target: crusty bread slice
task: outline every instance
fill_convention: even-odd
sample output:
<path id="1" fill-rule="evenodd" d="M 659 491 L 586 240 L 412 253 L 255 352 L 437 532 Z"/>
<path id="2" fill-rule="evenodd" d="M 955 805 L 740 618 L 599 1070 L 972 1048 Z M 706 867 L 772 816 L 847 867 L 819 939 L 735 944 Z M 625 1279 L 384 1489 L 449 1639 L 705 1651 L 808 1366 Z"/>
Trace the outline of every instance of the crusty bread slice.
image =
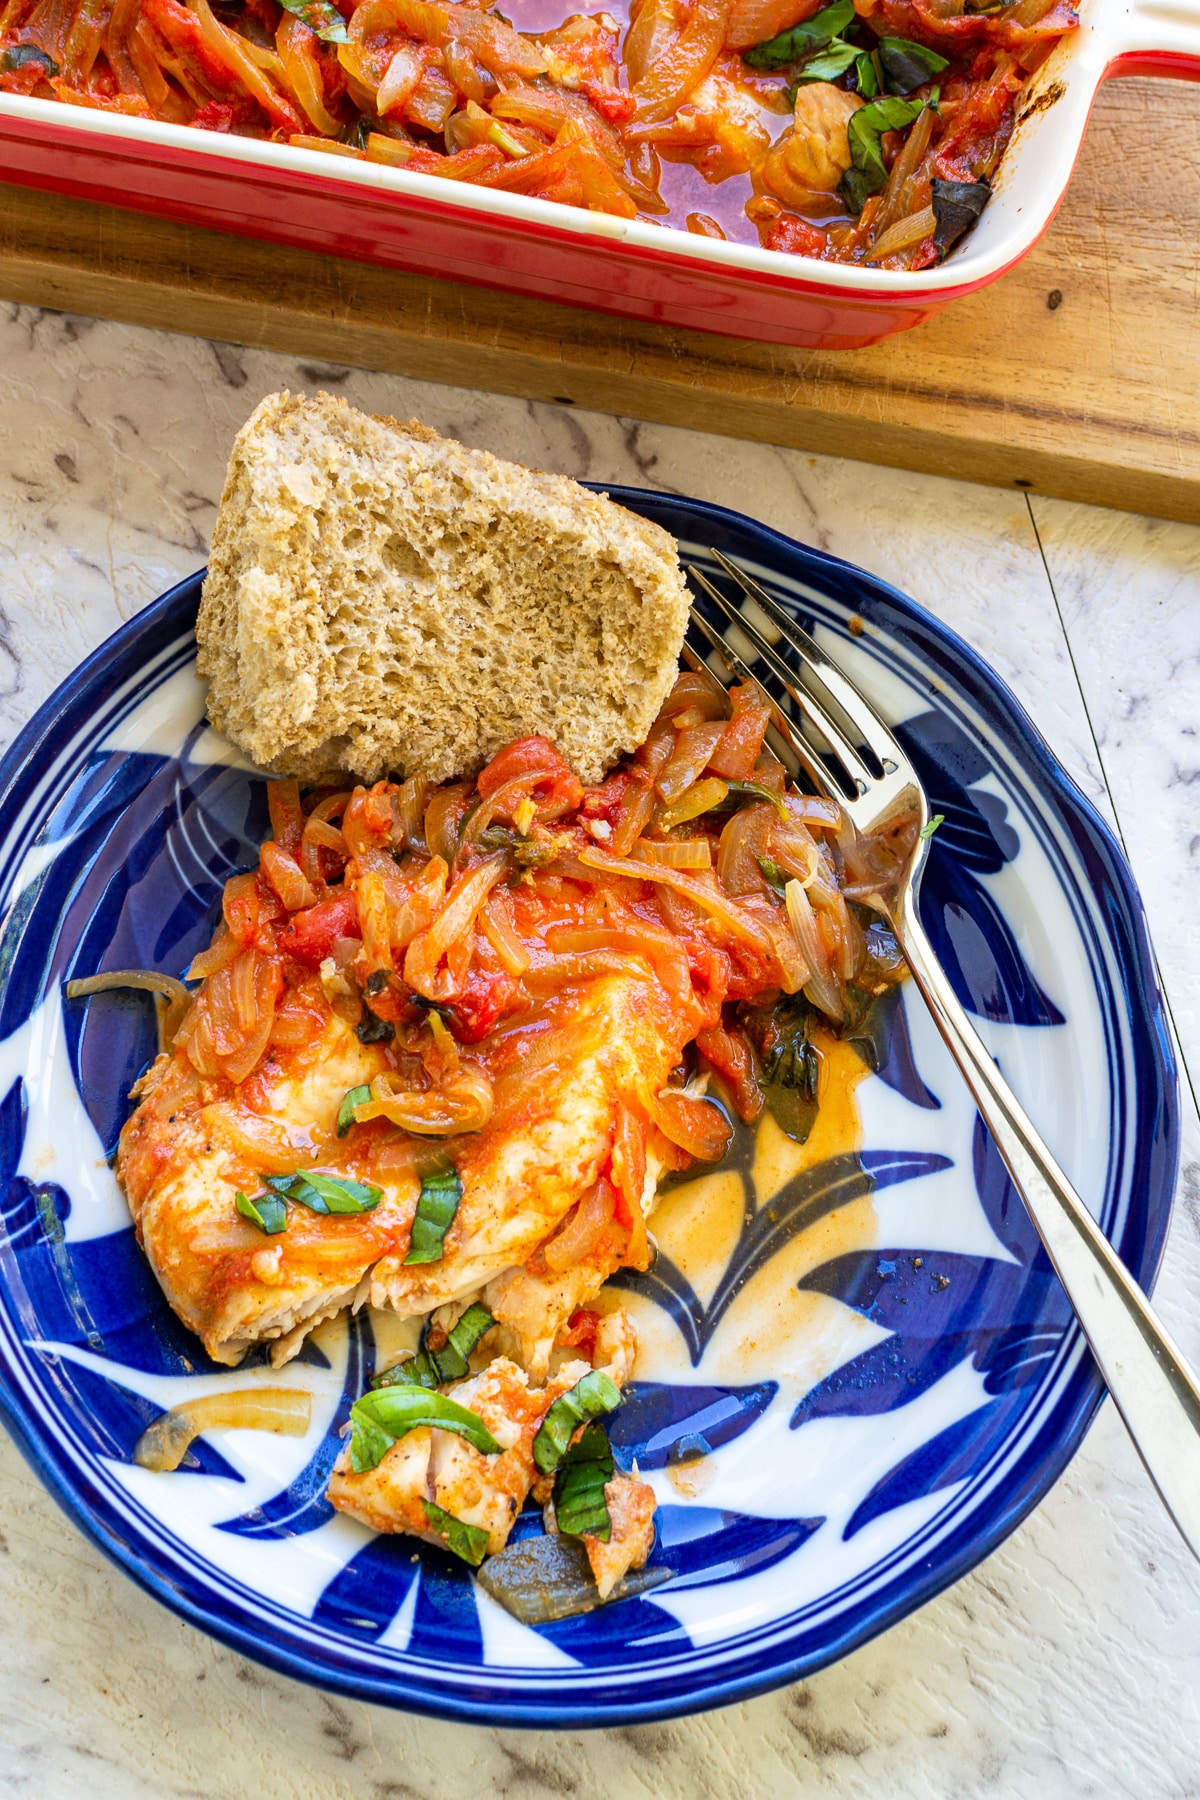
<path id="1" fill-rule="evenodd" d="M 310 399 L 284 392 L 265 398 L 239 433 L 229 464 L 198 621 L 199 674 L 208 681 L 210 720 L 267 771 L 309 779 L 342 768 L 369 782 L 388 774 L 421 774 L 434 781 L 471 774 L 514 736 L 545 734 L 589 785 L 643 740 L 672 683 L 686 624 L 688 600 L 673 540 L 664 530 L 566 478 L 532 471 L 441 437 L 421 424 L 369 417 L 326 393 Z"/>

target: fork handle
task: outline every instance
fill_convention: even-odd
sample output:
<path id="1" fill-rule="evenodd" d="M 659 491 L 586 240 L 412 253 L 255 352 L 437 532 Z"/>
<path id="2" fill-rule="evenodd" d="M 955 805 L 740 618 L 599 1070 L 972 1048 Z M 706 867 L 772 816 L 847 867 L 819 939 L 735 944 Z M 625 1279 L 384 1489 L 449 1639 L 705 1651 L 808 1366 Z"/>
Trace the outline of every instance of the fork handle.
<path id="1" fill-rule="evenodd" d="M 1188 1546 L 1200 1558 L 1200 1385 L 1181 1354 L 1021 1107 L 962 1007 L 922 927 L 911 886 L 907 888 L 893 924 L 911 973 L 970 1089 L 1065 1290 L 1113 1398 L 1154 1484 Z"/>

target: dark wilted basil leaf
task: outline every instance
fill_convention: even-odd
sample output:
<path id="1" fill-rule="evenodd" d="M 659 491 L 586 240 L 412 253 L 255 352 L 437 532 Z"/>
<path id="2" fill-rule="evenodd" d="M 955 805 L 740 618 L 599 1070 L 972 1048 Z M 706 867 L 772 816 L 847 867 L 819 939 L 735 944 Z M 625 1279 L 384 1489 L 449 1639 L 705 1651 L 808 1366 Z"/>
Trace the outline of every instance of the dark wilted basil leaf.
<path id="1" fill-rule="evenodd" d="M 537 1626 L 585 1613 L 602 1604 L 583 1545 L 577 1539 L 558 1535 L 534 1536 L 509 1543 L 498 1555 L 488 1558 L 480 1572 L 479 1582 L 488 1594 L 523 1624 Z M 645 1592 L 671 1579 L 673 1570 L 662 1566 L 630 1572 L 612 1591 L 606 1605 Z"/>
<path id="2" fill-rule="evenodd" d="M 613 1455 L 604 1427 L 593 1421 L 566 1451 L 556 1472 L 553 1496 L 556 1523 L 560 1532 L 573 1536 L 591 1535 L 606 1543 L 611 1540 L 611 1522 L 604 1490 L 614 1471 Z"/>
<path id="3" fill-rule="evenodd" d="M 441 1261 L 446 1234 L 455 1217 L 463 1190 L 462 1182 L 455 1169 L 451 1167 L 438 1170 L 424 1177 L 413 1221 L 409 1251 L 405 1258 L 405 1264 L 424 1264 Z"/>
<path id="4" fill-rule="evenodd" d="M 877 52 L 888 92 L 905 96 L 948 67 L 948 59 L 924 45 L 901 38 L 883 38 Z"/>
<path id="5" fill-rule="evenodd" d="M 368 1006 L 364 1003 L 362 1017 L 355 1029 L 358 1040 L 365 1045 L 390 1041 L 394 1038 L 394 1028 L 392 1024 L 379 1016 Z"/>
<path id="6" fill-rule="evenodd" d="M 943 258 L 979 217 L 991 196 L 992 190 L 986 179 L 975 182 L 961 182 L 945 181 L 935 178 L 932 183 L 932 205 L 935 217 L 934 244 Z"/>
<path id="7" fill-rule="evenodd" d="M 752 67 L 770 69 L 801 61 L 842 35 L 856 18 L 852 0 L 835 0 L 835 4 L 825 8 L 810 18 L 771 39 L 743 52 L 743 59 Z"/>
<path id="8" fill-rule="evenodd" d="M 487 1552 L 489 1534 L 487 1530 L 457 1518 L 429 1500 L 423 1498 L 422 1503 L 427 1522 L 446 1547 L 472 1567 L 479 1567 Z"/>
<path id="9" fill-rule="evenodd" d="M 238 1214 L 250 1221 L 266 1234 L 273 1235 L 285 1231 L 287 1222 L 287 1212 L 285 1204 L 276 1194 L 269 1192 L 251 1199 L 239 1190 L 235 1195 L 235 1208 Z"/>
<path id="10" fill-rule="evenodd" d="M 57 77 L 60 73 L 60 65 L 52 56 L 38 45 L 31 43 L 23 43 L 10 46 L 0 55 L 0 72 L 14 72 L 34 64 L 40 65 L 46 77 Z"/>
<path id="11" fill-rule="evenodd" d="M 348 1091 L 341 1102 L 337 1118 L 337 1135 L 342 1138 L 347 1134 L 355 1122 L 355 1110 L 358 1106 L 367 1104 L 371 1098 L 369 1085 L 360 1085 Z"/>
<path id="12" fill-rule="evenodd" d="M 549 1408 L 534 1439 L 533 1452 L 536 1465 L 543 1474 L 554 1474 L 566 1452 L 575 1429 L 585 1422 L 613 1411 L 621 1405 L 621 1391 L 604 1371 L 593 1370 L 586 1375 L 567 1393 L 556 1399 Z"/>
<path id="13" fill-rule="evenodd" d="M 849 120 L 848 134 L 853 163 L 839 185 L 839 192 L 851 211 L 859 214 L 868 197 L 885 186 L 888 173 L 882 157 L 881 137 L 885 130 L 899 130 L 912 123 L 923 109 L 923 102 L 909 101 L 890 95 L 883 95 L 855 111 Z"/>
<path id="14" fill-rule="evenodd" d="M 756 860 L 763 878 L 771 888 L 780 895 L 784 895 L 789 877 L 772 858 L 762 856 L 756 856 Z"/>
<path id="15" fill-rule="evenodd" d="M 762 1062 L 761 1080 L 768 1109 L 782 1131 L 796 1142 L 803 1143 L 808 1139 L 818 1114 L 819 1055 L 809 1038 L 810 1012 L 806 1004 L 786 999 L 776 1009 L 772 1022 L 771 1041 Z"/>
<path id="16" fill-rule="evenodd" d="M 731 795 L 743 797 L 750 800 L 767 802 L 775 807 L 782 820 L 786 823 L 788 818 L 787 810 L 782 796 L 773 790 L 753 781 L 743 780 L 727 780 L 726 785 Z"/>
<path id="17" fill-rule="evenodd" d="M 348 34 L 344 18 L 330 0 L 282 0 L 283 6 L 324 41 L 339 43 L 348 42 Z"/>

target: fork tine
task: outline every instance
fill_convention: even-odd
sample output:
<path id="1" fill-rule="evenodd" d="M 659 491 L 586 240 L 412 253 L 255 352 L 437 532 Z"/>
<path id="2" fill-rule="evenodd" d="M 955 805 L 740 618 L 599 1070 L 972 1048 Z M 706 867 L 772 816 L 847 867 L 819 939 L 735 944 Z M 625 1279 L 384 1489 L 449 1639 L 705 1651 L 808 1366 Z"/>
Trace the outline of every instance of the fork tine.
<path id="1" fill-rule="evenodd" d="M 772 697 L 763 690 L 746 664 L 699 612 L 692 606 L 690 613 L 692 622 L 732 672 L 758 689 L 770 711 L 773 723 L 785 745 L 820 793 L 844 803 L 844 796 L 837 792 L 828 768 L 816 756 Z"/>
<path id="2" fill-rule="evenodd" d="M 804 657 L 810 669 L 860 733 L 863 740 L 888 773 L 888 762 L 899 763 L 904 753 L 892 734 L 870 705 L 837 666 L 824 653 L 811 635 L 790 618 L 762 586 L 721 551 L 715 548 L 710 552 L 719 565 L 777 628 L 784 639 Z M 738 624 L 750 635 L 749 622 L 739 613 Z"/>
<path id="3" fill-rule="evenodd" d="M 795 780 L 799 770 L 799 762 L 790 740 L 785 741 L 779 729 L 772 723 L 768 730 L 766 741 L 773 752 L 783 764 L 790 779 Z M 716 692 L 727 698 L 727 689 L 714 673 L 702 656 L 685 641 L 681 653 L 684 662 L 690 670 L 703 676 Z M 764 703 L 769 702 L 769 696 L 764 694 Z"/>
<path id="4" fill-rule="evenodd" d="M 697 569 L 689 566 L 689 574 L 722 612 L 753 644 L 765 663 L 803 714 L 826 738 L 842 763 L 853 786 L 854 796 L 866 792 L 876 778 L 836 722 L 811 694 L 796 683 L 793 672 L 752 622 Z"/>

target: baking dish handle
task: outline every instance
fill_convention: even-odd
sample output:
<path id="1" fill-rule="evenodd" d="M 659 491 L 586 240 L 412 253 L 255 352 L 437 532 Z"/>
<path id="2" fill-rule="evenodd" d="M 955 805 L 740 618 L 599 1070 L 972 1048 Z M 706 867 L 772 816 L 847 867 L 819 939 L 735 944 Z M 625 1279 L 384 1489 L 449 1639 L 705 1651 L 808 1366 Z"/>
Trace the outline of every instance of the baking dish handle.
<path id="1" fill-rule="evenodd" d="M 1200 0 L 1127 0 L 1125 14 L 1117 33 L 1117 54 L 1105 73 L 1109 76 L 1148 75 L 1200 81 Z"/>

